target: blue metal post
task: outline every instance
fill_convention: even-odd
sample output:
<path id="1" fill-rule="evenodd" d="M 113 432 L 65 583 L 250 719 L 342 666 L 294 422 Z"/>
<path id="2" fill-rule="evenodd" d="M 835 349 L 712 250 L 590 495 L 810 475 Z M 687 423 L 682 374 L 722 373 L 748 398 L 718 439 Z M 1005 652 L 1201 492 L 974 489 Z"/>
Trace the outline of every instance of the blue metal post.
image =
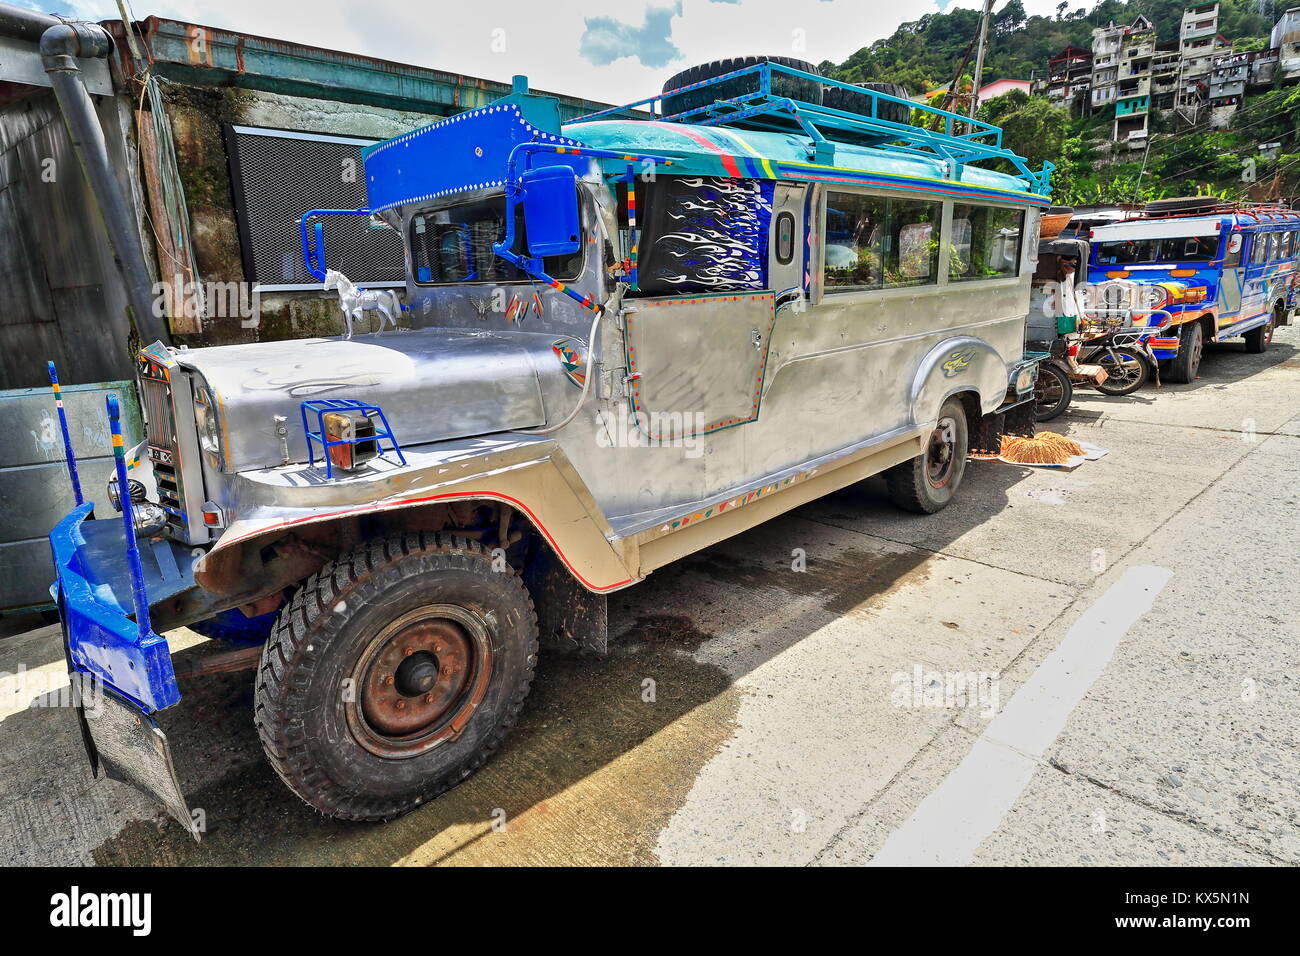
<path id="1" fill-rule="evenodd" d="M 50 381 L 55 400 L 65 452 L 66 462 L 77 506 L 83 505 L 83 497 L 76 462 L 73 451 L 64 405 L 61 396 L 61 390 L 54 362 L 50 361 L 47 364 Z"/>
<path id="2" fill-rule="evenodd" d="M 127 475 L 124 452 L 124 441 L 121 427 L 118 397 L 114 394 L 108 394 L 106 401 L 111 430 L 119 497 L 123 517 L 127 550 L 127 557 L 132 584 L 133 598 L 138 632 L 142 640 L 150 633 L 149 606 L 144 584 L 144 579 L 133 519 L 133 509 Z"/>

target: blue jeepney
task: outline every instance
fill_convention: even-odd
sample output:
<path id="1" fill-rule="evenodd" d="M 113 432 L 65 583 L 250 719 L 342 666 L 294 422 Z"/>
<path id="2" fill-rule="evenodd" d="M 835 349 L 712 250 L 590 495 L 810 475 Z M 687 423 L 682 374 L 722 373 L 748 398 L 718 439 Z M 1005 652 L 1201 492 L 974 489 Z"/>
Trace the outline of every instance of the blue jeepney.
<path id="1" fill-rule="evenodd" d="M 1227 206 L 1211 203 L 1209 211 L 1148 215 L 1093 228 L 1089 282 L 1104 303 L 1108 286 L 1131 293 L 1128 303 L 1137 324 L 1160 329 L 1148 340 L 1155 358 L 1166 362 L 1165 378 L 1177 383 L 1195 380 L 1204 342 L 1245 337 L 1247 351 L 1262 352 L 1270 343 L 1275 326 L 1288 324 L 1296 308 L 1300 285 L 1297 258 L 1300 253 L 1300 213 L 1277 205 Z"/>

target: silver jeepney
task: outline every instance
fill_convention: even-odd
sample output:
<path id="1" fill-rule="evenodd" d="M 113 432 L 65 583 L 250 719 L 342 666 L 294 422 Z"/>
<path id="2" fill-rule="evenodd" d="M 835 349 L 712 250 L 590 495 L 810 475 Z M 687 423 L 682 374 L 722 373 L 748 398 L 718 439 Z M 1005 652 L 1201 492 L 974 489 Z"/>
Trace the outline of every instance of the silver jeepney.
<path id="1" fill-rule="evenodd" d="M 788 132 L 595 117 L 560 129 L 546 101 L 518 93 L 501 103 L 385 143 L 365 156 L 373 210 L 406 240 L 408 329 L 378 334 L 193 349 L 152 346 L 140 355 L 150 449 L 175 551 L 196 555 L 180 582 L 149 581 L 156 626 L 196 625 L 237 608 L 250 619 L 280 617 L 266 653 L 311 646 L 292 629 L 331 612 L 320 595 L 360 562 L 414 562 L 423 549 L 477 554 L 523 582 L 539 617 L 528 638 L 600 650 L 606 641 L 604 595 L 639 581 L 655 569 L 819 496 L 889 469 L 896 501 L 917 511 L 937 511 L 957 489 L 971 447 L 993 447 L 1003 431 L 1032 429 L 1033 362 L 1022 353 L 1044 177 L 1018 177 L 851 140 L 834 145 Z M 458 673 L 469 714 L 486 710 L 497 668 L 515 667 L 496 612 L 468 618 L 441 602 L 445 634 L 421 618 L 419 639 L 456 645 L 418 674 L 360 656 L 352 671 L 369 697 L 344 716 L 363 749 L 386 760 L 454 751 L 465 735 L 421 736 L 379 710 L 420 696 L 392 698 L 376 668 L 389 667 L 388 685 L 436 688 Z M 708 286 L 717 249 L 699 248 L 683 291 L 664 295 L 646 273 L 657 241 L 674 227 L 656 219 L 657 190 L 695 188 L 715 190 L 740 182 L 765 228 L 744 251 L 750 278 Z M 572 168 L 581 234 L 568 256 L 530 256 L 546 227 L 531 217 L 510 261 L 483 259 L 480 209 L 508 209 L 531 184 L 514 169 L 521 143 Z M 342 398 L 381 408 L 401 451 L 329 473 L 304 433 L 312 427 L 303 402 Z M 312 787 L 313 767 L 291 765 L 270 721 L 262 733 L 276 771 L 310 804 L 335 815 L 385 820 L 440 789 L 451 755 L 399 802 L 376 800 L 352 811 Z M 439 156 L 461 178 L 457 189 L 416 175 L 421 156 Z M 288 708 L 278 666 L 268 698 Z M 939 134 L 887 130 L 919 142 Z M 890 230 L 913 213 L 924 219 Z"/>

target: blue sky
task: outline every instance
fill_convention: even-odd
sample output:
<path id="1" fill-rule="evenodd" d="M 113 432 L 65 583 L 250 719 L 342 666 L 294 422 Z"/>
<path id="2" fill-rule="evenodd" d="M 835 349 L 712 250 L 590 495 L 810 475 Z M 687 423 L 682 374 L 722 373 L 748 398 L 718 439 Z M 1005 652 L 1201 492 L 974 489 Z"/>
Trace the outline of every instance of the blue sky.
<path id="1" fill-rule="evenodd" d="M 667 77 L 698 62 L 751 53 L 782 54 L 813 61 L 842 60 L 857 49 L 893 32 L 900 23 L 955 5 L 979 9 L 979 0 L 604 0 L 436 0 L 418 5 L 405 0 L 162 0 L 132 0 L 132 15 L 139 20 L 151 14 L 508 82 L 513 73 L 527 74 L 535 87 L 604 101 L 629 102 L 657 92 Z M 118 17 L 114 0 L 15 0 L 54 11 L 99 19 Z M 1052 0 L 1023 0 L 1029 13 L 1052 14 L 1056 7 Z"/>

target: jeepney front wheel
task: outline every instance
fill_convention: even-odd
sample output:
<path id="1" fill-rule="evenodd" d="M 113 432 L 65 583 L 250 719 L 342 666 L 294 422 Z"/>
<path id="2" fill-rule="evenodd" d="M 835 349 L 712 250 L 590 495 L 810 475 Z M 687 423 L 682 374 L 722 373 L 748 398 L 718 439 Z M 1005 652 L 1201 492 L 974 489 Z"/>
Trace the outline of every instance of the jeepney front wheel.
<path id="1" fill-rule="evenodd" d="M 1204 341 L 1204 333 L 1200 321 L 1191 321 L 1180 326 L 1180 340 L 1178 350 L 1175 356 L 1170 362 L 1166 376 L 1171 383 L 1192 384 L 1196 379 L 1202 358 Z"/>
<path id="2" fill-rule="evenodd" d="M 357 821 L 387 821 L 413 810 L 464 780 L 487 760 L 513 724 L 528 692 L 537 659 L 538 629 L 532 602 L 519 576 L 509 568 L 494 570 L 491 556 L 479 543 L 449 533 L 414 533 L 374 539 L 306 580 L 283 611 L 263 651 L 256 687 L 255 721 L 268 761 L 283 781 L 308 804 L 328 816 Z"/>
<path id="3" fill-rule="evenodd" d="M 964 475 L 968 453 L 968 426 L 965 410 L 959 399 L 949 399 L 942 406 L 935 426 L 926 440 L 925 453 L 890 469 L 885 474 L 888 490 L 892 501 L 899 508 L 921 514 L 933 514 L 945 507 L 952 499 Z"/>

